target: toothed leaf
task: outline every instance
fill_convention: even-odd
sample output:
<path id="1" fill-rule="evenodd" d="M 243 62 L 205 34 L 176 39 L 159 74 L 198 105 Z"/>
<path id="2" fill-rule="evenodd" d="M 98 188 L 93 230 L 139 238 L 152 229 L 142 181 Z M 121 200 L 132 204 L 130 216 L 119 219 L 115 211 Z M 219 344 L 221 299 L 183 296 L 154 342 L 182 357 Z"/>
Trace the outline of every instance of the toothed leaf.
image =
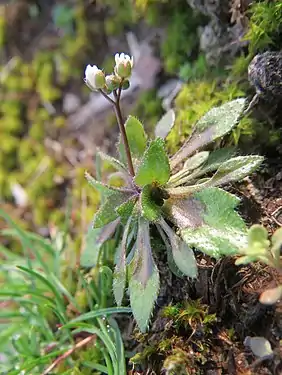
<path id="1" fill-rule="evenodd" d="M 247 234 L 245 225 L 243 220 L 235 210 L 234 210 L 239 203 L 239 199 L 233 195 L 217 188 L 208 188 L 194 194 L 187 200 L 186 204 L 193 204 L 194 211 L 188 219 L 178 210 L 176 215 L 173 219 L 176 225 L 181 225 L 181 236 L 188 246 L 194 247 L 211 256 L 216 258 L 222 255 L 231 255 L 236 253 L 247 245 Z M 183 225 L 188 225 L 184 229 Z"/>
<path id="2" fill-rule="evenodd" d="M 95 180 L 90 174 L 86 172 L 85 175 L 86 180 L 87 178 L 88 183 L 98 191 L 105 197 L 117 192 L 119 193 L 123 193 L 127 194 L 131 192 L 132 194 L 132 190 L 129 190 L 131 189 L 120 187 L 122 188 L 115 187 L 105 184 L 102 182 Z"/>
<path id="3" fill-rule="evenodd" d="M 156 203 L 153 199 L 153 195 L 155 190 L 157 194 L 157 189 L 155 188 L 150 185 L 147 185 L 143 187 L 141 194 L 141 200 L 142 214 L 146 219 L 150 221 L 154 221 L 158 219 L 160 217 L 161 211 L 161 206 L 156 204 Z M 162 201 L 162 198 L 159 199 Z"/>
<path id="4" fill-rule="evenodd" d="M 230 131 L 238 122 L 245 106 L 245 99 L 240 98 L 224 104 L 219 107 L 213 108 L 204 115 L 198 122 L 193 130 L 192 135 L 179 151 L 171 158 L 171 167 L 172 169 L 189 156 L 206 145 L 221 137 Z"/>
<path id="5" fill-rule="evenodd" d="M 142 159 L 135 177 L 135 183 L 140 186 L 146 186 L 144 185 L 155 183 L 161 185 L 165 184 L 168 180 L 170 176 L 170 170 L 168 157 L 165 150 L 165 143 L 161 138 L 157 138 L 151 142 L 144 155 Z"/>
<path id="6" fill-rule="evenodd" d="M 94 217 L 93 227 L 96 228 L 100 228 L 114 220 L 118 217 L 118 214 L 115 209 L 121 205 L 129 199 L 132 193 L 124 192 L 115 192 L 110 195 L 108 195 L 105 201 L 101 206 L 97 212 Z"/>
<path id="7" fill-rule="evenodd" d="M 175 113 L 173 109 L 171 109 L 165 114 L 164 114 L 157 124 L 155 128 L 155 137 L 159 137 L 165 139 L 169 133 L 173 126 L 175 122 Z"/>
<path id="8" fill-rule="evenodd" d="M 125 225 L 132 214 L 133 210 L 137 200 L 137 198 L 138 197 L 135 196 L 131 197 L 126 201 L 116 208 L 116 212 L 117 212 L 121 219 L 121 222 Z"/>
<path id="9" fill-rule="evenodd" d="M 140 218 L 137 239 L 137 248 L 133 259 L 130 265 L 129 286 L 130 302 L 134 317 L 136 320 L 139 328 L 141 332 L 145 332 L 148 326 L 149 320 L 153 310 L 154 304 L 158 294 L 160 284 L 159 277 L 159 273 L 152 256 L 152 252 L 150 243 L 149 226 L 148 222 Z"/>
<path id="10" fill-rule="evenodd" d="M 136 118 L 132 116 L 129 116 L 125 123 L 125 129 L 130 149 L 132 157 L 138 159 L 143 156 L 146 148 L 147 140 L 147 136 L 144 130 L 142 123 Z M 125 161 L 126 159 L 125 149 L 122 141 L 120 138 L 119 144 L 119 148 L 121 156 L 121 159 Z"/>

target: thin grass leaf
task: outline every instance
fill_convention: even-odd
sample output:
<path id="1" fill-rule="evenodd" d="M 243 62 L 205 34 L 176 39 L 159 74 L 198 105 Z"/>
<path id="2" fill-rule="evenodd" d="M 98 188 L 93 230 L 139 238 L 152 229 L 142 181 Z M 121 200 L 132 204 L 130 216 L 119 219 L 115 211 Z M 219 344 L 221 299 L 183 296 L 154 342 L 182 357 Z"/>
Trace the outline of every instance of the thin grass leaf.
<path id="1" fill-rule="evenodd" d="M 64 329 L 70 327 L 70 324 L 96 318 L 114 314 L 119 313 L 132 313 L 132 312 L 131 308 L 125 307 L 113 307 L 111 308 L 107 308 L 95 310 L 81 315 L 76 318 L 71 320 L 68 324 L 64 325 Z"/>
<path id="2" fill-rule="evenodd" d="M 65 312 L 65 307 L 63 297 L 57 290 L 55 286 L 45 277 L 40 274 L 36 271 L 26 268 L 27 267 L 18 266 L 17 268 L 22 271 L 40 281 L 53 293 L 58 307 L 60 311 L 61 312 Z"/>

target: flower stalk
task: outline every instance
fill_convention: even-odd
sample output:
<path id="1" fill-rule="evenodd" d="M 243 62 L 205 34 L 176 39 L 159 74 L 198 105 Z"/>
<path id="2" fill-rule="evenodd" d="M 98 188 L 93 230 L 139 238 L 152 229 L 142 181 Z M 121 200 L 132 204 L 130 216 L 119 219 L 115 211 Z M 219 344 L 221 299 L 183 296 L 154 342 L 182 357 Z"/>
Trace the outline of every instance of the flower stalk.
<path id="1" fill-rule="evenodd" d="M 134 177 L 135 173 L 130 149 L 120 105 L 121 91 L 129 87 L 129 81 L 127 80 L 131 75 L 133 64 L 133 58 L 123 53 L 115 55 L 116 65 L 114 69 L 114 74 L 105 77 L 104 73 L 94 65 L 95 66 L 87 65 L 85 72 L 85 82 L 88 86 L 88 87 L 94 91 L 98 91 L 113 105 L 119 128 L 121 134 L 121 138 L 124 145 L 130 176 Z M 114 100 L 107 95 L 113 91 Z"/>

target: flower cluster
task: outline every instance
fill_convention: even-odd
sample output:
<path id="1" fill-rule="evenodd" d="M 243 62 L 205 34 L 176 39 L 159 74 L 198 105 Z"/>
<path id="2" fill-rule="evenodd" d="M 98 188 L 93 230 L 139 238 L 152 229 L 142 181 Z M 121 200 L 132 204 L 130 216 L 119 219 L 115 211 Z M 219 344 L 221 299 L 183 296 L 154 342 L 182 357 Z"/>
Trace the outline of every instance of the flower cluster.
<path id="1" fill-rule="evenodd" d="M 85 76 L 84 80 L 87 85 L 90 89 L 94 91 L 99 90 L 104 90 L 108 94 L 115 90 L 119 88 L 123 89 L 127 89 L 129 86 L 129 79 L 131 75 L 133 66 L 133 58 L 128 55 L 122 53 L 115 55 L 115 62 L 114 73 L 109 75 L 105 76 L 104 72 L 95 65 L 87 65 L 85 72 Z"/>

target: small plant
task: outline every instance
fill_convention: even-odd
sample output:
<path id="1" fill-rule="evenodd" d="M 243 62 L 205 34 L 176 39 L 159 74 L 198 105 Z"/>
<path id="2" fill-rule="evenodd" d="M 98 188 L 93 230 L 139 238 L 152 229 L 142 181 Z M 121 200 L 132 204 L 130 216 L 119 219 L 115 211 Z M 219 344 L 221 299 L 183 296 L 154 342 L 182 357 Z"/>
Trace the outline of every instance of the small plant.
<path id="1" fill-rule="evenodd" d="M 257 261 L 259 261 L 267 265 L 276 269 L 281 273 L 282 271 L 281 248 L 282 250 L 282 228 L 275 231 L 270 240 L 268 238 L 268 232 L 263 226 L 259 225 L 253 225 L 248 232 L 248 243 L 246 247 L 241 250 L 242 256 L 236 260 L 236 264 L 239 265 L 245 264 Z M 282 285 L 278 285 L 278 286 L 271 289 L 264 291 L 260 296 L 260 302 L 264 304 L 270 305 L 276 303 L 282 296 Z"/>
<path id="2" fill-rule="evenodd" d="M 160 283 L 158 269 L 153 256 L 150 227 L 154 225 L 166 246 L 168 263 L 172 271 L 179 275 L 197 278 L 197 264 L 192 247 L 214 257 L 234 254 L 247 244 L 246 228 L 243 220 L 234 209 L 240 201 L 237 197 L 218 187 L 242 179 L 256 169 L 264 159 L 259 156 L 234 156 L 234 149 L 225 148 L 214 151 L 201 151 L 204 147 L 221 138 L 238 124 L 245 107 L 245 100 L 241 98 L 212 109 L 197 122 L 190 137 L 179 151 L 171 157 L 166 154 L 165 139 L 174 125 L 175 116 L 173 110 L 168 111 L 155 127 L 155 139 L 149 140 L 140 121 L 136 118 L 131 116 L 124 122 L 121 111 L 120 102 L 122 90 L 128 88 L 133 62 L 129 55 L 116 55 L 116 63 L 113 74 L 107 76 L 97 67 L 87 66 L 85 73 L 85 81 L 92 90 L 97 90 L 113 105 L 121 134 L 117 147 L 120 155 L 119 160 L 100 152 L 100 157 L 111 163 L 123 181 L 123 186 L 117 187 L 98 181 L 86 172 L 86 177 L 90 184 L 102 194 L 102 205 L 94 217 L 92 234 L 96 241 L 96 254 L 92 256 L 97 260 L 103 243 L 114 235 L 120 236 L 120 244 L 117 249 L 115 269 L 113 279 L 113 290 L 117 304 L 121 305 L 127 280 L 131 306 L 136 320 L 141 331 L 145 331 L 157 297 Z"/>

